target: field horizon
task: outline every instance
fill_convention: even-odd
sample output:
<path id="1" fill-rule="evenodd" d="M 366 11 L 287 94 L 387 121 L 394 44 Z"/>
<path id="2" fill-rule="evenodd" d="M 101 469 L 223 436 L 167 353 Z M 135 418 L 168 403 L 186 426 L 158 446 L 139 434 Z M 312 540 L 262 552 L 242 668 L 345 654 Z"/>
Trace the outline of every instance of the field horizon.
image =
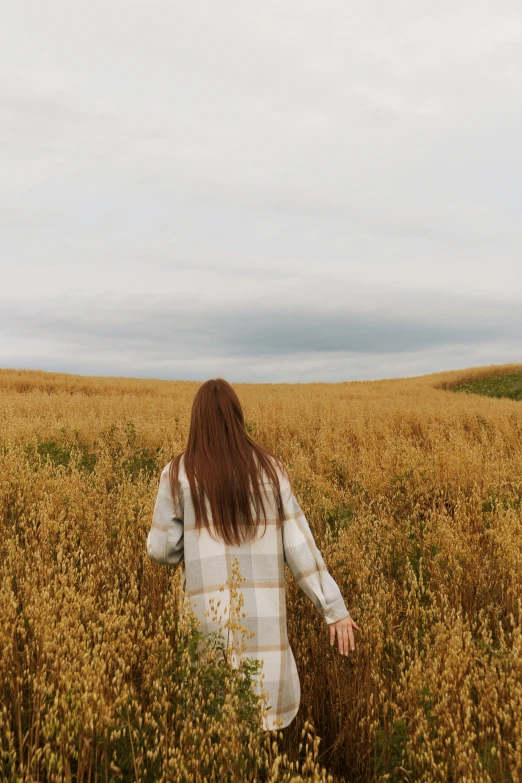
<path id="1" fill-rule="evenodd" d="M 226 378 L 233 386 L 301 386 L 319 385 L 374 384 L 386 382 L 426 380 L 440 381 L 443 388 L 458 384 L 518 371 L 522 371 L 522 362 L 473 366 L 455 369 L 437 371 L 410 376 L 384 377 L 376 379 L 359 379 L 355 380 L 347 379 L 339 381 L 313 381 L 255 382 L 237 381 Z M 88 375 L 80 373 L 72 373 L 26 368 L 16 368 L 0 367 L 0 377 L 9 376 L 16 382 L 25 380 L 34 382 L 38 379 L 50 381 L 87 380 L 101 380 L 117 382 L 156 383 L 163 384 L 178 383 L 199 385 L 204 382 L 207 378 L 199 380 L 178 378 L 166 379 L 147 377 L 99 375 Z"/>

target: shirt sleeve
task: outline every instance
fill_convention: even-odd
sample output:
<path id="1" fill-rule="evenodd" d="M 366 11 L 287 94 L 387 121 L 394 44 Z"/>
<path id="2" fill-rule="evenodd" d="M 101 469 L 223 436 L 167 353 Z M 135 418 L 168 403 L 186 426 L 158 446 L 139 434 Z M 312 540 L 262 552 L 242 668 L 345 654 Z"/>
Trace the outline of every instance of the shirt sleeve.
<path id="1" fill-rule="evenodd" d="M 285 560 L 289 567 L 294 578 L 299 586 L 308 597 L 327 623 L 330 624 L 349 616 L 339 587 L 328 571 L 321 554 L 316 545 L 308 522 L 288 484 L 288 489 L 283 488 L 283 500 L 286 518 L 283 524 L 283 540 Z"/>
<path id="2" fill-rule="evenodd" d="M 147 537 L 147 552 L 149 557 L 159 564 L 176 565 L 183 559 L 184 553 L 183 502 L 183 495 L 181 491 L 175 507 L 169 480 L 170 462 L 163 470 L 161 474 L 157 496 L 153 513 L 151 528 Z"/>

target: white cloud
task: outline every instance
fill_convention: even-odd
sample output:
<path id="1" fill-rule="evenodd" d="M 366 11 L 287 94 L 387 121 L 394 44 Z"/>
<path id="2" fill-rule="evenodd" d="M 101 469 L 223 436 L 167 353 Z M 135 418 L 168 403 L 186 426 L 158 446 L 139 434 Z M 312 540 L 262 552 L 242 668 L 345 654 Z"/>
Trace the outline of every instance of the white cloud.
<path id="1" fill-rule="evenodd" d="M 93 373 L 118 365 L 122 374 L 209 374 L 212 362 L 194 328 L 194 355 L 175 362 L 159 339 L 154 362 L 129 339 L 118 344 L 118 359 L 109 354 L 115 323 L 101 335 L 87 316 L 97 298 L 103 311 L 112 302 L 121 321 L 137 329 L 145 322 L 157 325 L 156 314 L 166 302 L 182 301 L 187 317 L 248 302 L 260 325 L 282 304 L 314 313 L 314 328 L 331 337 L 333 307 L 341 307 L 354 318 L 373 309 L 390 318 L 401 303 L 422 337 L 437 325 L 439 343 L 412 350 L 408 334 L 396 334 L 392 364 L 384 330 L 381 351 L 360 344 L 352 359 L 306 352 L 303 340 L 296 356 L 289 328 L 286 337 L 259 327 L 264 353 L 245 343 L 239 357 L 229 343 L 219 360 L 245 380 L 301 377 L 322 380 L 340 373 L 409 374 L 412 367 L 441 369 L 441 362 L 472 355 L 489 362 L 520 359 L 520 347 L 510 329 L 518 328 L 492 301 L 504 302 L 509 314 L 521 299 L 522 117 L 522 8 L 518 2 L 413 2 L 348 4 L 339 0 L 246 4 L 236 1 L 188 3 L 57 0 L 44 4 L 31 0 L 9 6 L 0 35 L 0 245 L 4 305 L 17 329 L 31 312 L 31 336 L 12 329 L 0 344 L 0 365 L 66 367 Z M 458 298 L 469 323 L 481 320 L 485 301 L 489 312 L 479 354 L 476 327 L 461 354 L 458 324 L 440 343 L 448 293 Z M 59 330 L 51 333 L 49 325 L 68 316 L 68 336 L 82 333 L 82 356 Z"/>

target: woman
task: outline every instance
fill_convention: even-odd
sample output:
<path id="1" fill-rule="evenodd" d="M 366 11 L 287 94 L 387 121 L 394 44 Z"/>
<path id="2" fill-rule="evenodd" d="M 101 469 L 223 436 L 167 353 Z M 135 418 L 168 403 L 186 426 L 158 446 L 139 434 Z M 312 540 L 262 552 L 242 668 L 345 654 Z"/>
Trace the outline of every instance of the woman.
<path id="1" fill-rule="evenodd" d="M 194 397 L 187 450 L 168 463 L 162 471 L 147 546 L 148 555 L 158 563 L 175 565 L 182 561 L 183 590 L 188 595 L 204 636 L 218 630 L 218 621 L 211 608 L 230 602 L 230 590 L 222 592 L 232 575 L 232 562 L 236 557 L 243 580 L 241 584 L 246 615 L 241 622 L 248 632 L 245 655 L 263 661 L 263 689 L 268 695 L 264 730 L 287 727 L 297 714 L 300 701 L 300 683 L 294 658 L 287 636 L 285 592 L 285 561 L 299 585 L 328 624 L 331 644 L 337 639 L 339 652 L 345 655 L 354 647 L 353 628 L 360 630 L 349 614 L 337 585 L 327 570 L 304 515 L 294 495 L 286 468 L 280 460 L 253 441 L 247 433 L 239 399 L 230 384 L 219 377 L 203 383 Z"/>

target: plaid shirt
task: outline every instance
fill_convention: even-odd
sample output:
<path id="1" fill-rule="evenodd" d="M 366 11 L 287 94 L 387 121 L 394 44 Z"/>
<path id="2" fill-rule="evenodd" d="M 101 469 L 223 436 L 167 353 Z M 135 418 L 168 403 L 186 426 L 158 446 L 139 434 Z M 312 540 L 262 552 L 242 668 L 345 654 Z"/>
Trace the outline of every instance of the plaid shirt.
<path id="1" fill-rule="evenodd" d="M 285 561 L 299 586 L 310 599 L 328 625 L 349 615 L 338 586 L 327 570 L 305 517 L 285 477 L 278 471 L 285 514 L 285 522 L 277 528 L 276 502 L 269 484 L 265 484 L 267 492 L 267 524 L 265 534 L 262 517 L 257 538 L 236 547 L 213 539 L 204 526 L 198 533 L 189 484 L 182 457 L 179 471 L 180 495 L 175 508 L 169 481 L 169 462 L 162 471 L 147 544 L 148 555 L 157 563 L 171 565 L 182 563 L 182 582 L 184 594 L 188 595 L 203 635 L 218 631 L 219 622 L 211 613 L 211 603 L 221 602 L 218 612 L 225 608 L 231 597 L 226 584 L 232 575 L 232 562 L 236 557 L 244 580 L 240 586 L 244 600 L 242 610 L 247 616 L 240 621 L 253 636 L 245 640 L 247 648 L 243 655 L 261 660 L 263 667 L 263 691 L 267 693 L 268 716 L 264 723 L 264 730 L 285 727 L 295 718 L 300 702 L 300 681 L 287 634 L 285 587 Z"/>

